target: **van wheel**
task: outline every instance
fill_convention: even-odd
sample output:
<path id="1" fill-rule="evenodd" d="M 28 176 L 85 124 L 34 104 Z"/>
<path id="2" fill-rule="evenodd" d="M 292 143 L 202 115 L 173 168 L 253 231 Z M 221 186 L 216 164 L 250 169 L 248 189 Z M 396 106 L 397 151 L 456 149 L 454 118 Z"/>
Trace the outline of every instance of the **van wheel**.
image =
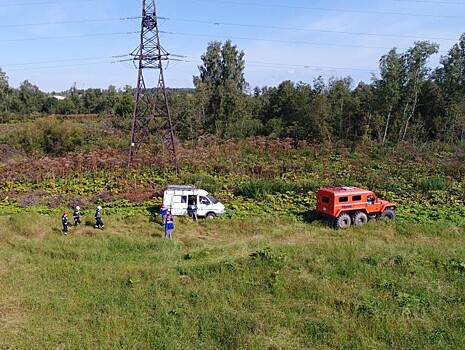
<path id="1" fill-rule="evenodd" d="M 346 213 L 342 213 L 336 220 L 336 227 L 342 229 L 349 227 L 351 224 L 351 220 L 350 216 Z"/>
<path id="2" fill-rule="evenodd" d="M 207 213 L 206 218 L 209 219 L 214 219 L 216 216 L 216 214 L 212 212 L 208 212 L 210 213 Z"/>
<path id="3" fill-rule="evenodd" d="M 363 212 L 361 211 L 357 211 L 353 216 L 353 221 L 354 225 L 360 226 L 366 224 L 368 220 L 368 219 L 367 215 Z"/>

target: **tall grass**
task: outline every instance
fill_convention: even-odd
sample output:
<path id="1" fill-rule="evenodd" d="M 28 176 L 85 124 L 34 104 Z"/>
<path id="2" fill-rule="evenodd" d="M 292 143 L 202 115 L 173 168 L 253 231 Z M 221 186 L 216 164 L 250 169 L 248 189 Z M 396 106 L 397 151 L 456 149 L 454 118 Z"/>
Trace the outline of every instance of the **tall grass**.
<path id="1" fill-rule="evenodd" d="M 465 307 L 463 301 L 465 282 L 465 226 L 433 226 L 379 222 L 343 231 L 335 231 L 318 223 L 306 224 L 291 219 L 267 217 L 248 219 L 205 220 L 195 223 L 183 218 L 177 218 L 173 241 L 163 240 L 161 226 L 140 215 L 127 219 L 107 215 L 103 231 L 84 226 L 71 230 L 67 238 L 60 233 L 56 218 L 35 215 L 31 220 L 15 215 L 0 218 L 0 325 L 0 348 L 25 349 L 276 349 L 448 349 L 460 348 L 465 341 Z"/>

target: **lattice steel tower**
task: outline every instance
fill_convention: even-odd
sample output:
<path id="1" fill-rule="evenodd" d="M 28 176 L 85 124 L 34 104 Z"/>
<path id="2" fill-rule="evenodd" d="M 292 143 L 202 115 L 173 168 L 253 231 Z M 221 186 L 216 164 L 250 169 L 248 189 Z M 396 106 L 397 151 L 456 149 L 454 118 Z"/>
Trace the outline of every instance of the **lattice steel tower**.
<path id="1" fill-rule="evenodd" d="M 155 0 L 143 0 L 142 5 L 142 17 L 141 26 L 140 45 L 132 54 L 134 62 L 138 62 L 138 77 L 131 133 L 131 141 L 128 159 L 128 165 L 131 166 L 135 156 L 140 147 L 147 139 L 151 133 L 157 132 L 164 146 L 169 152 L 174 164 L 177 173 L 179 168 L 176 151 L 176 141 L 174 135 L 163 73 L 163 62 L 168 60 L 169 54 L 161 47 L 160 43 L 156 11 Z M 150 87 L 148 83 L 149 76 L 144 77 L 144 70 L 158 70 L 158 80 Z"/>

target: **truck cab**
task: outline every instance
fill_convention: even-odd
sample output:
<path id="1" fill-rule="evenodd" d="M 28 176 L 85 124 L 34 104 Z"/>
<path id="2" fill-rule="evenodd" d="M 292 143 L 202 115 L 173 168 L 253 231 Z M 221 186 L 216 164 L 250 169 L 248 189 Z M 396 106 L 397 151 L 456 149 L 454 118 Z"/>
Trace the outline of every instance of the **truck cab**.
<path id="1" fill-rule="evenodd" d="M 211 219 L 225 214 L 225 206 L 206 191 L 207 190 L 199 189 L 192 185 L 168 185 L 164 192 L 163 201 L 164 205 L 169 209 L 172 215 L 184 215 L 188 214 L 189 207 L 194 204 L 197 206 L 197 216 Z"/>

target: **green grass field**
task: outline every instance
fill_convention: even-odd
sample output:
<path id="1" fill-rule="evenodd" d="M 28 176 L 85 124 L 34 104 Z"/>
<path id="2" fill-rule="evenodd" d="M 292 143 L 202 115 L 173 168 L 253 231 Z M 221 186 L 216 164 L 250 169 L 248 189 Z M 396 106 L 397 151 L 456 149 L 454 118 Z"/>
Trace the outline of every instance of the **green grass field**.
<path id="1" fill-rule="evenodd" d="M 138 215 L 128 218 L 116 214 L 104 216 L 106 230 L 94 230 L 90 223 L 71 230 L 68 236 L 61 235 L 59 218 L 31 213 L 0 216 L 0 349 L 460 349 L 465 343 L 465 226 L 458 224 L 428 224 L 372 222 L 365 226 L 336 231 L 319 222 L 307 223 L 292 217 L 225 218 L 194 223 L 185 218 L 177 218 L 173 241 L 162 239 L 162 225 L 148 216 Z"/>

